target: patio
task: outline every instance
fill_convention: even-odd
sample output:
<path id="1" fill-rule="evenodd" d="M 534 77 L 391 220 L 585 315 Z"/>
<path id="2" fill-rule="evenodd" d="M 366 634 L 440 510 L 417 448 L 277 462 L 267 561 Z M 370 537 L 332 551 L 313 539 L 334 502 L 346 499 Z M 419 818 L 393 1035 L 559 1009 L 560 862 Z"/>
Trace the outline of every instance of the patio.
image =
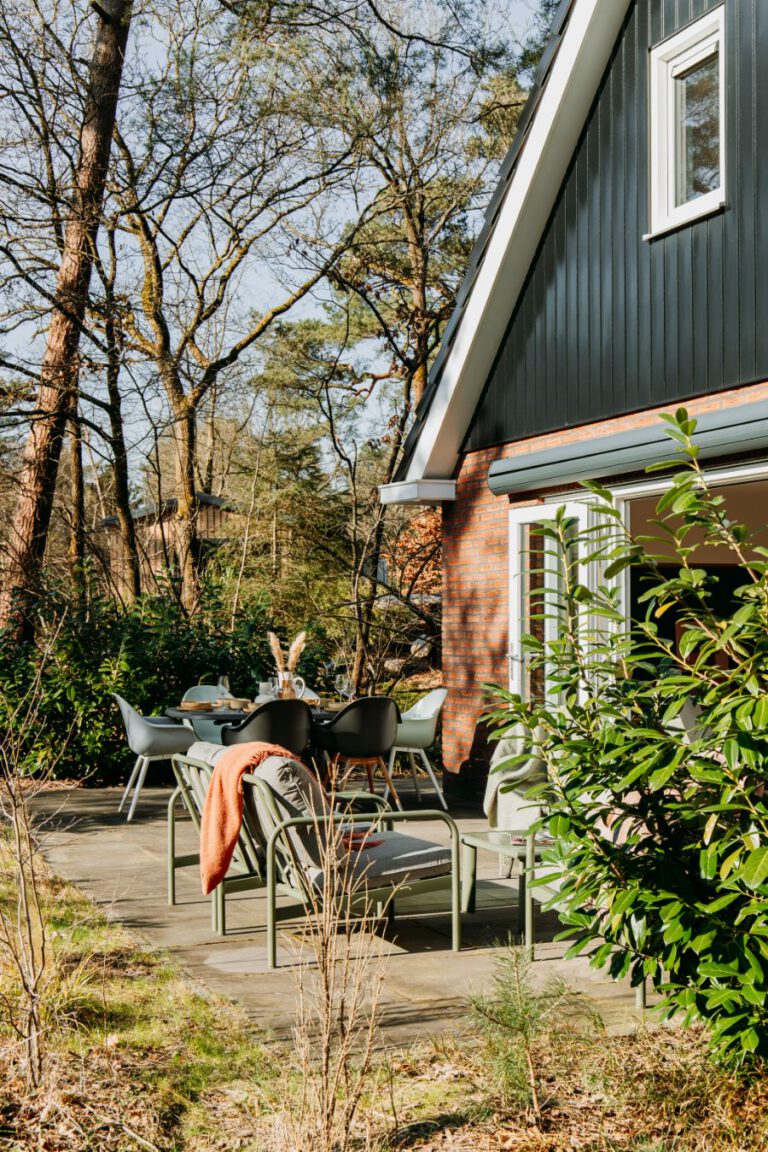
<path id="1" fill-rule="evenodd" d="M 206 996 L 208 990 L 235 999 L 276 1040 L 288 1040 L 293 1022 L 296 991 L 295 953 L 305 933 L 301 920 L 278 927 L 278 971 L 267 972 L 263 894 L 246 893 L 228 900 L 228 935 L 221 939 L 210 932 L 210 901 L 202 896 L 196 867 L 178 872 L 178 904 L 170 908 L 166 901 L 166 788 L 150 788 L 142 792 L 141 804 L 131 825 L 116 813 L 120 789 L 49 791 L 35 798 L 35 809 L 44 818 L 43 851 L 55 871 L 84 890 L 108 918 L 120 921 L 155 949 L 166 951 Z M 381 1012 L 382 1035 L 386 1044 L 397 1045 L 461 1030 L 467 1010 L 467 996 L 488 986 L 499 945 L 517 925 L 516 884 L 498 877 L 496 856 L 479 854 L 477 912 L 463 917 L 463 945 L 459 955 L 450 951 L 450 913 L 431 914 L 434 898 L 400 898 L 395 925 L 386 929 L 387 972 Z M 563 960 L 566 945 L 552 941 L 560 926 L 554 913 L 538 913 L 534 979 L 542 981 L 555 972 L 590 997 L 611 1032 L 629 1031 L 638 1023 L 633 991 L 626 982 L 615 984 L 590 968 L 585 959 Z M 478 804 L 451 807 L 462 832 L 480 831 L 487 826 Z M 179 824 L 180 849 L 194 851 L 194 831 L 186 819 Z M 435 838 L 435 825 L 417 822 L 413 827 L 415 834 Z M 405 807 L 414 807 L 406 786 Z"/>

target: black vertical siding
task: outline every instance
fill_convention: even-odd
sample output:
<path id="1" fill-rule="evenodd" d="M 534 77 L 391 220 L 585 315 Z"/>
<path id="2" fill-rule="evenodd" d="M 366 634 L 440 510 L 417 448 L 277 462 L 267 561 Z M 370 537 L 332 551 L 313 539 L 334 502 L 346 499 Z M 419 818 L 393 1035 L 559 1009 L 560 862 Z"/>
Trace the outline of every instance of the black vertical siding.
<path id="1" fill-rule="evenodd" d="M 635 0 L 607 69 L 548 226 L 501 345 L 464 447 L 472 450 L 768 378 L 768 0 L 726 0 L 727 205 L 724 211 L 652 241 L 642 239 L 648 228 L 648 49 L 715 6 L 720 0 Z"/>

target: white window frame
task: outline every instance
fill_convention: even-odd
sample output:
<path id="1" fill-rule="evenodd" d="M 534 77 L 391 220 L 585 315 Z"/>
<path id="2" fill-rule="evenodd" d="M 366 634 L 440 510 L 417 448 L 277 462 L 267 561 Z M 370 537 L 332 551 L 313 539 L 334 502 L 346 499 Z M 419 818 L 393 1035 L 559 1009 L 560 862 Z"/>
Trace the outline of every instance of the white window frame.
<path id="1" fill-rule="evenodd" d="M 524 567 L 520 561 L 526 526 L 552 520 L 561 507 L 567 516 L 578 521 L 580 530 L 598 524 L 595 497 L 588 493 L 574 492 L 547 497 L 537 504 L 510 508 L 509 517 L 508 628 L 509 642 L 508 657 L 509 689 L 525 698 L 524 665 L 522 642 L 524 612 L 522 608 Z M 645 497 L 660 496 L 671 487 L 671 477 L 664 477 L 608 485 L 623 526 L 627 527 L 633 501 Z M 768 461 L 761 460 L 746 464 L 704 468 L 703 476 L 710 487 L 768 479 Z M 629 569 L 625 570 L 611 580 L 619 592 L 619 606 L 624 618 L 624 624 L 628 629 L 630 604 Z M 594 591 L 600 583 L 601 575 L 597 565 L 593 563 L 578 568 L 578 579 L 583 581 Z M 556 638 L 557 620 L 549 614 L 545 622 L 545 644 Z M 558 590 L 556 575 L 547 567 L 543 591 L 555 594 Z M 549 703 L 556 703 L 551 693 L 547 692 Z"/>
<path id="2" fill-rule="evenodd" d="M 721 209 L 726 201 L 725 32 L 725 13 L 722 4 L 650 50 L 650 231 L 644 239 L 649 239 L 699 219 Z M 675 96 L 675 81 L 683 72 L 714 54 L 716 49 L 719 56 L 720 187 L 681 205 L 675 205 L 678 166 L 677 145 L 677 110 Z"/>
<path id="3" fill-rule="evenodd" d="M 508 629 L 509 643 L 508 652 L 509 686 L 511 692 L 527 697 L 524 673 L 526 662 L 522 644 L 524 611 L 523 603 L 525 596 L 523 581 L 527 568 L 520 560 L 525 551 L 525 529 L 530 526 L 554 519 L 556 511 L 562 507 L 566 516 L 578 522 L 581 529 L 586 523 L 588 504 L 584 499 L 565 500 L 561 498 L 554 507 L 547 503 L 511 508 L 509 512 L 509 594 Z M 542 590 L 544 596 L 557 594 L 559 590 L 556 571 L 545 562 L 544 579 Z M 546 644 L 556 639 L 557 625 L 553 615 L 547 612 L 544 625 L 544 640 Z M 546 689 L 548 699 L 552 694 Z"/>

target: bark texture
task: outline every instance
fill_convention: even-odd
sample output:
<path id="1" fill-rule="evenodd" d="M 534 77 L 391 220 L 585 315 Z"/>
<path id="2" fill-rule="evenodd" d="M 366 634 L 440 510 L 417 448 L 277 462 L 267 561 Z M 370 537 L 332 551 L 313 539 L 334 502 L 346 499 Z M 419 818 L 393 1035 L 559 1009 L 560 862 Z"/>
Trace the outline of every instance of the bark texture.
<path id="1" fill-rule="evenodd" d="M 110 282 L 107 286 L 108 292 L 105 329 L 108 350 L 107 369 L 108 412 L 110 427 L 109 443 L 111 448 L 115 510 L 118 522 L 120 546 L 120 556 L 114 577 L 120 593 L 129 603 L 141 596 L 141 566 L 136 529 L 130 506 L 129 470 L 122 412 L 122 403 L 119 385 L 121 354 L 119 331 L 114 319 L 116 309 L 113 294 L 113 286 Z"/>
<path id="2" fill-rule="evenodd" d="M 36 411 L 25 449 L 10 543 L 10 551 L 0 598 L 0 628 L 10 628 L 20 640 L 31 636 L 64 435 L 77 391 L 79 345 L 86 308 L 97 237 L 131 13 L 129 0 L 111 0 L 108 7 L 96 8 L 97 28 L 91 65 L 72 208 L 67 223 L 46 350 L 42 364 Z"/>

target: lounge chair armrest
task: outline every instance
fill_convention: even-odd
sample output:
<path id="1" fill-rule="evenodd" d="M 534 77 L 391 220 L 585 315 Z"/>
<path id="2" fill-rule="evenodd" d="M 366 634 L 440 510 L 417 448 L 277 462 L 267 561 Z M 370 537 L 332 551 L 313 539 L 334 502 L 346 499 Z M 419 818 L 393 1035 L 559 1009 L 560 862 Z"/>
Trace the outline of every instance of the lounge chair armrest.
<path id="1" fill-rule="evenodd" d="M 191 757 L 183 753 L 175 753 L 171 758 L 171 762 L 177 782 L 181 784 L 183 780 L 176 763 L 178 761 L 209 773 L 212 772 L 213 767 L 209 762 L 193 757 Z"/>
<path id="2" fill-rule="evenodd" d="M 391 807 L 386 799 L 382 796 L 367 791 L 355 792 L 344 792 L 334 793 L 332 798 L 335 800 L 340 800 L 348 803 L 359 800 L 363 800 L 369 803 L 380 811 L 388 813 L 392 811 Z"/>
<path id="3" fill-rule="evenodd" d="M 447 813 L 441 810 L 420 809 L 415 811 L 392 811 L 387 814 L 387 819 L 396 822 L 440 821 L 450 828 L 452 833 L 458 834 L 458 826 L 452 817 Z"/>
<path id="4" fill-rule="evenodd" d="M 402 812 L 398 811 L 382 813 L 388 824 L 396 822 L 401 823 L 414 822 L 425 819 L 429 821 L 438 821 L 448 826 L 451 834 L 452 857 L 457 861 L 459 846 L 459 827 L 451 817 L 441 810 L 422 810 L 417 812 Z M 268 863 L 273 858 L 277 841 L 288 828 L 315 827 L 325 822 L 328 816 L 308 817 L 293 817 L 276 824 L 268 839 L 267 848 Z M 357 814 L 362 822 L 371 823 L 370 814 L 334 813 L 329 813 L 334 824 L 347 824 L 355 822 L 354 818 Z M 255 778 L 244 776 L 244 782 L 255 782 Z"/>
<path id="5" fill-rule="evenodd" d="M 269 840 L 275 839 L 283 831 L 289 828 L 314 827 L 326 822 L 329 815 L 334 824 L 348 823 L 358 817 L 363 821 L 371 823 L 370 814 L 340 813 L 334 812 L 315 816 L 292 817 L 276 824 Z M 426 821 L 440 822 L 448 826 L 452 836 L 458 840 L 459 834 L 458 826 L 451 816 L 441 810 L 424 810 L 410 812 L 392 811 L 381 812 L 388 822 L 399 823 Z M 243 783 L 260 784 L 257 778 L 247 775 L 243 776 Z"/>

